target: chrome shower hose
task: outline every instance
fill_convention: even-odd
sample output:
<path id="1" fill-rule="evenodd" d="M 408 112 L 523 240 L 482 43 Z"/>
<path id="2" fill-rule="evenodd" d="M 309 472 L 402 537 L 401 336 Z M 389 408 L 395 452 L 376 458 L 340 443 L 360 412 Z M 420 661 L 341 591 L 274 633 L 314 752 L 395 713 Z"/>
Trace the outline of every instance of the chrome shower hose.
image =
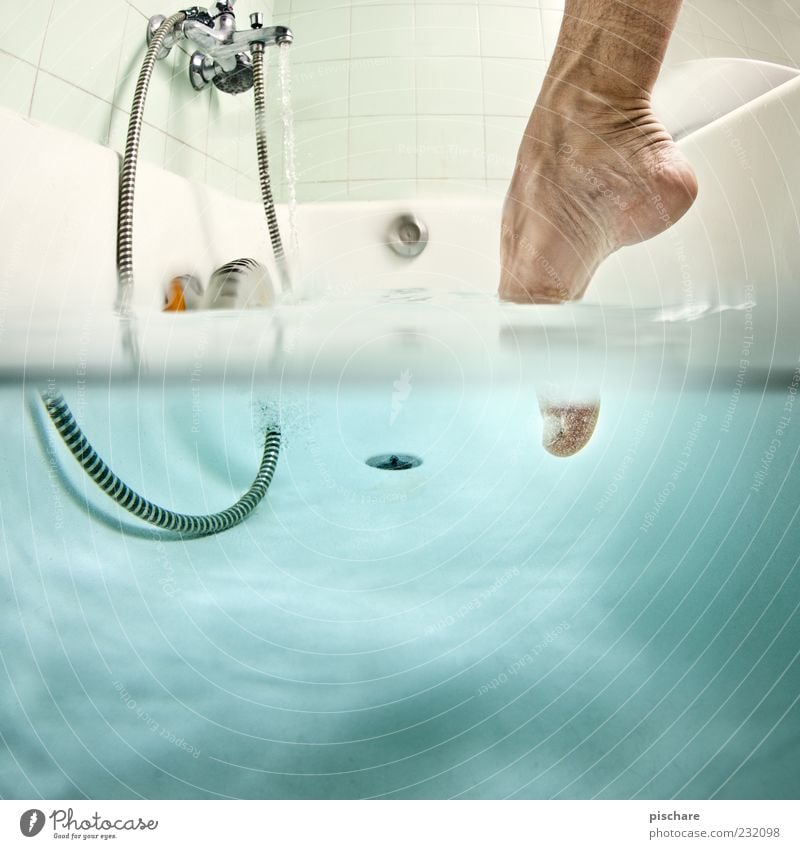
<path id="1" fill-rule="evenodd" d="M 227 509 L 208 515 L 183 514 L 160 507 L 137 493 L 111 470 L 85 436 L 60 392 L 53 388 L 40 392 L 46 411 L 65 444 L 86 473 L 109 497 L 138 518 L 160 528 L 191 537 L 199 537 L 226 531 L 246 519 L 265 496 L 275 471 L 280 449 L 280 431 L 276 428 L 267 428 L 261 462 L 256 476 L 246 493 Z M 158 54 L 167 35 L 186 19 L 186 13 L 181 11 L 165 20 L 151 39 L 136 85 L 119 183 L 117 242 L 118 292 L 116 309 L 121 317 L 128 318 L 134 281 L 133 266 L 133 220 L 136 177 L 142 122 L 147 92 Z M 288 275 L 270 186 L 265 130 L 265 104 L 263 74 L 263 45 L 260 50 L 254 50 L 256 133 L 261 189 L 271 242 L 284 287 L 288 284 Z"/>
<path id="2" fill-rule="evenodd" d="M 216 513 L 204 515 L 182 514 L 160 507 L 137 493 L 112 471 L 89 442 L 74 418 L 68 406 L 58 391 L 45 391 L 42 395 L 46 409 L 58 432 L 73 455 L 85 471 L 104 492 L 126 510 L 137 517 L 162 529 L 190 536 L 203 536 L 222 532 L 242 522 L 255 508 L 267 492 L 276 468 L 280 445 L 280 434 L 274 430 L 267 431 L 261 462 L 255 478 L 247 492 L 231 507 Z"/>
<path id="3" fill-rule="evenodd" d="M 290 288 L 290 278 L 280 233 L 271 187 L 268 159 L 266 124 L 266 101 L 264 63 L 264 45 L 258 41 L 252 44 L 254 101 L 255 107 L 255 129 L 260 185 L 263 204 L 272 248 L 281 280 L 281 287 L 284 292 Z"/>

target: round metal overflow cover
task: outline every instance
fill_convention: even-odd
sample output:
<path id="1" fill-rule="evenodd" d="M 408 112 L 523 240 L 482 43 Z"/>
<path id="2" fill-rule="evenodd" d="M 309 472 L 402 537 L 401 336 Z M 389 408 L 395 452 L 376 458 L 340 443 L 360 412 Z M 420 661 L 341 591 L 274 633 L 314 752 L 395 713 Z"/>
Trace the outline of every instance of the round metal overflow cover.
<path id="1" fill-rule="evenodd" d="M 416 467 L 422 464 L 422 460 L 414 455 L 404 454 L 385 454 L 373 456 L 366 461 L 367 465 L 384 470 L 404 470 Z"/>

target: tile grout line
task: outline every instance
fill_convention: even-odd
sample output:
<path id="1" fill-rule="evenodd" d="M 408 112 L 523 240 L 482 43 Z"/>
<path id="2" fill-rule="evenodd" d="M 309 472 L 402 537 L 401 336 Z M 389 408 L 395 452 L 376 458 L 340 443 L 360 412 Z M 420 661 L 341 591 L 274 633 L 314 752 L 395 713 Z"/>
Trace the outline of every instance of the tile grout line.
<path id="1" fill-rule="evenodd" d="M 33 62 L 29 60 L 19 56 L 1 47 L 0 48 L 0 54 L 16 61 L 24 64 L 34 69 L 38 67 L 36 62 Z"/>
<path id="2" fill-rule="evenodd" d="M 486 79 L 484 71 L 484 65 L 483 44 L 484 44 L 483 33 L 481 9 L 480 5 L 476 2 L 476 9 L 478 36 L 478 48 L 480 75 L 481 98 L 482 110 L 481 121 L 483 141 L 483 184 L 485 189 L 487 185 L 488 173 L 488 166 L 487 162 L 488 152 L 487 123 L 486 100 Z"/>
<path id="3" fill-rule="evenodd" d="M 32 117 L 32 111 L 33 103 L 35 98 L 38 81 L 44 51 L 55 6 L 57 0 L 51 0 L 43 37 L 36 66 L 36 70 L 28 109 L 27 117 Z"/>
<path id="4" fill-rule="evenodd" d="M 350 193 L 349 189 L 351 174 L 351 161 L 350 150 L 351 146 L 352 118 L 351 112 L 352 58 L 353 22 L 353 11 L 352 2 L 348 2 L 348 39 L 346 83 L 347 95 L 346 134 L 346 142 L 345 151 L 347 172 L 348 198 Z"/>
<path id="5" fill-rule="evenodd" d="M 416 52 L 418 17 L 418 7 L 417 0 L 414 0 L 412 7 L 412 40 L 415 46 L 415 55 L 412 59 L 414 67 L 414 175 L 414 197 L 419 198 L 420 172 L 419 125 L 419 63 L 416 57 Z"/>
<path id="6" fill-rule="evenodd" d="M 124 49 L 132 7 L 128 2 L 122 30 L 122 38 L 115 76 L 111 110 L 110 110 L 105 142 L 106 146 L 110 146 L 111 134 L 115 104 L 120 88 L 120 77 L 123 59 Z"/>
<path id="7" fill-rule="evenodd" d="M 126 113 L 125 105 L 117 103 L 117 88 L 122 77 L 123 59 L 120 54 L 116 67 L 114 96 L 109 100 L 63 78 L 59 73 L 45 70 L 42 66 L 44 53 L 53 47 L 51 28 L 63 7 L 57 5 L 61 0 L 50 0 L 45 29 L 37 60 L 23 59 L 0 48 L 0 52 L 33 69 L 33 85 L 27 107 L 27 115 L 31 118 L 33 105 L 37 101 L 40 83 L 46 78 L 58 81 L 72 90 L 92 97 L 98 111 L 102 109 L 101 104 L 109 105 L 110 109 L 104 144 L 110 147 L 112 131 L 115 126 L 116 109 L 122 114 Z M 166 168 L 166 152 L 171 140 L 176 143 L 177 156 L 173 157 L 173 161 L 180 161 L 180 151 L 184 149 L 203 158 L 201 170 L 207 179 L 211 163 L 229 164 L 226 160 L 214 154 L 212 140 L 214 133 L 211 126 L 213 98 L 208 98 L 206 127 L 191 136 L 193 142 L 187 143 L 167 129 L 176 101 L 182 101 L 182 91 L 179 87 L 178 73 L 175 69 L 177 61 L 173 56 L 172 74 L 169 79 L 167 118 L 167 123 L 162 127 L 148 121 L 144 122 L 146 126 L 161 133 L 159 140 L 163 148 L 160 165 Z M 492 169 L 488 142 L 492 135 L 489 131 L 494 120 L 518 118 L 520 114 L 512 114 L 514 109 L 504 109 L 502 115 L 487 115 L 487 109 L 491 107 L 490 93 L 487 89 L 488 77 L 486 69 L 486 59 L 495 57 L 498 51 L 492 50 L 493 56 L 484 55 L 487 39 L 481 29 L 481 24 L 485 16 L 476 0 L 463 0 L 475 8 L 478 22 L 478 55 L 481 91 L 482 112 L 480 116 L 466 112 L 454 112 L 439 116 L 443 119 L 455 119 L 461 117 L 480 120 L 483 132 L 483 183 L 489 184 Z M 346 133 L 344 143 L 347 164 L 344 183 L 355 186 L 361 182 L 353 176 L 354 170 L 351 163 L 353 125 L 358 121 L 372 123 L 376 126 L 401 116 L 390 113 L 355 115 L 351 94 L 351 87 L 353 83 L 353 68 L 355 1 L 347 4 L 342 3 L 335 8 L 348 9 L 347 18 L 349 22 L 346 80 L 348 99 L 346 109 L 342 109 Z M 738 19 L 741 26 L 745 26 L 745 17 L 751 26 L 755 22 L 758 28 L 755 32 L 745 32 L 741 48 L 747 54 L 762 56 L 765 51 L 758 51 L 749 45 L 760 36 L 774 35 L 776 40 L 774 53 L 783 52 L 794 61 L 787 46 L 788 40 L 774 33 L 780 20 L 790 20 L 777 15 L 760 15 L 758 10 L 740 10 Z M 420 87 L 422 83 L 420 67 L 414 55 L 408 56 L 405 51 L 402 56 L 392 58 L 410 58 L 414 65 L 414 71 L 412 76 L 414 112 L 413 117 L 413 136 L 415 144 L 415 159 L 413 166 L 414 194 L 419 196 L 421 189 L 419 141 L 420 137 Z M 122 43 L 124 47 L 128 27 L 140 16 L 145 21 L 148 16 L 137 7 L 136 0 L 125 0 L 125 25 L 122 32 Z M 298 117 L 298 123 L 307 130 L 313 132 L 316 121 L 319 126 L 332 118 L 323 116 L 303 118 L 302 113 Z M 541 28 L 543 49 L 546 65 L 547 49 L 545 42 L 545 17 L 549 11 L 537 3 L 537 12 Z M 719 44 L 709 45 L 710 38 L 701 31 L 696 36 L 706 54 L 719 49 Z M 331 59 L 313 59 L 298 66 L 310 69 L 325 68 L 331 64 Z M 413 30 L 416 34 L 418 13 L 421 8 L 419 0 L 412 0 L 411 5 Z M 391 178 L 378 173 L 371 182 L 379 184 L 391 182 Z M 237 159 L 236 166 L 227 166 L 239 173 L 238 162 L 242 145 L 236 144 Z M 99 116 L 98 137 L 102 132 L 103 114 Z M 293 0 L 286 0 L 291 14 L 294 4 Z M 769 61 L 782 62 L 786 60 L 773 56 Z M 375 2 L 368 7 L 379 9 L 381 4 Z M 510 60 L 515 57 L 510 54 L 498 58 Z M 382 57 L 359 57 L 359 61 Z M 316 180 L 320 183 L 341 181 Z M 201 140 L 205 129 L 205 141 Z M 410 166 L 405 173 L 412 172 Z M 188 130 L 184 135 L 190 137 Z"/>

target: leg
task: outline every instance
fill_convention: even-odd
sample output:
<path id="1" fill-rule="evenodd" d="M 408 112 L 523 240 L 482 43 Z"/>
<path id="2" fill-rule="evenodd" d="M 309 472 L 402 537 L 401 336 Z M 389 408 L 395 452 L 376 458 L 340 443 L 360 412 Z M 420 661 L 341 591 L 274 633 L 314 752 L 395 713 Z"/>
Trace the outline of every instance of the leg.
<path id="1" fill-rule="evenodd" d="M 502 271 L 499 293 L 502 298 L 522 302 L 558 302 L 582 297 L 599 263 L 618 248 L 643 241 L 667 229 L 687 211 L 698 193 L 694 172 L 651 110 L 651 95 L 682 0 L 566 0 L 565 16 L 554 55 L 522 141 L 504 209 L 501 243 Z"/>

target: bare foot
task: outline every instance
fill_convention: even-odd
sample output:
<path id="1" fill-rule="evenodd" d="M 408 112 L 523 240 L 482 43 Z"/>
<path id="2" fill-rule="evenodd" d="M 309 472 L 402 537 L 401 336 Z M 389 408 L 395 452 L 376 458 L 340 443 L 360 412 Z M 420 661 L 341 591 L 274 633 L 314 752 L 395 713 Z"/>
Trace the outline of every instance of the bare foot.
<path id="1" fill-rule="evenodd" d="M 664 231 L 684 215 L 696 198 L 698 188 L 694 171 L 663 126 L 656 119 L 646 98 L 611 104 L 573 88 L 554 84 L 543 90 L 527 126 L 504 207 L 501 244 L 502 272 L 499 290 L 500 298 L 517 302 L 556 303 L 581 298 L 599 264 L 620 247 L 639 243 Z"/>

